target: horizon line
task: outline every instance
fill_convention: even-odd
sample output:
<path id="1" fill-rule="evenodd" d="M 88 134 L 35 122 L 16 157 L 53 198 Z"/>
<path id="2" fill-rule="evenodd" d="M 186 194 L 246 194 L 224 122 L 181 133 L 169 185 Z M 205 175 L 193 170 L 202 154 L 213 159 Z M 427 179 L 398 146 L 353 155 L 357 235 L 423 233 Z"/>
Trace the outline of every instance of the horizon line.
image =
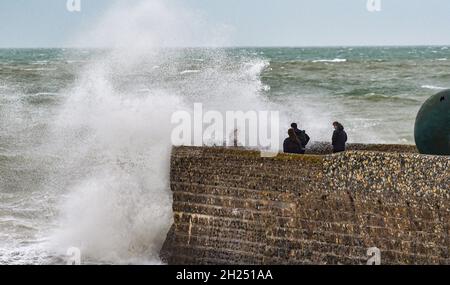
<path id="1" fill-rule="evenodd" d="M 213 46 L 177 46 L 155 47 L 149 47 L 149 49 L 210 49 L 233 48 L 357 48 L 366 47 L 370 48 L 377 47 L 440 47 L 450 47 L 450 43 L 446 44 L 392 44 L 358 45 L 279 45 L 281 46 L 273 45 L 266 45 L 268 46 L 260 45 L 235 45 Z M 21 47 L 9 46 L 0 46 L 0 49 L 121 49 L 127 47 L 100 47 L 78 46 L 25 46 Z"/>

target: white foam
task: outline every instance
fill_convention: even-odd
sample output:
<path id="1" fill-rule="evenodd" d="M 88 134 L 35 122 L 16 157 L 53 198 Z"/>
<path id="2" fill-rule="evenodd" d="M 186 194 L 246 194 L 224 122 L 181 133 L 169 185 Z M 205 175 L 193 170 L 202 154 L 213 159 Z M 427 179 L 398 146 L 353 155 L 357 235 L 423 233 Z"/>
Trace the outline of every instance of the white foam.
<path id="1" fill-rule="evenodd" d="M 46 60 L 42 60 L 44 61 L 36 61 L 31 64 L 33 65 L 47 65 L 49 62 Z"/>
<path id="2" fill-rule="evenodd" d="M 448 89 L 448 88 L 436 86 L 430 85 L 422 85 L 421 88 L 435 90 L 443 90 Z"/>
<path id="3" fill-rule="evenodd" d="M 66 60 L 66 63 L 69 64 L 81 63 L 85 63 L 87 61 L 83 60 Z"/>
<path id="4" fill-rule="evenodd" d="M 47 92 L 39 92 L 33 95 L 34 96 L 55 96 L 59 95 L 59 93 Z"/>
<path id="5" fill-rule="evenodd" d="M 198 73 L 201 71 L 199 70 L 185 70 L 179 73 L 181 74 L 181 75 L 194 73 Z"/>
<path id="6" fill-rule="evenodd" d="M 326 59 L 314 60 L 311 62 L 316 63 L 342 63 L 347 62 L 347 59 L 344 59 L 336 58 L 334 59 Z"/>
<path id="7" fill-rule="evenodd" d="M 54 71 L 58 69 L 55 68 L 26 68 L 22 70 L 26 71 Z"/>

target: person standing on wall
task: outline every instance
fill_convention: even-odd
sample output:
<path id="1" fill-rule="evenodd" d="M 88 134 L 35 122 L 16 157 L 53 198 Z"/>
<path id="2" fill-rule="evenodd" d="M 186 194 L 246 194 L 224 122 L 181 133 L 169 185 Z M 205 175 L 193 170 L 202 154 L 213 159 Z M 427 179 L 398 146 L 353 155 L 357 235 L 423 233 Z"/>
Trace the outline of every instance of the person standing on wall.
<path id="1" fill-rule="evenodd" d="M 334 130 L 332 138 L 333 152 L 333 153 L 337 153 L 342 152 L 346 150 L 346 143 L 348 138 L 346 133 L 342 124 L 338 122 L 334 122 L 333 124 Z"/>
<path id="2" fill-rule="evenodd" d="M 293 123 L 292 122 L 291 127 L 294 131 L 296 135 L 300 141 L 302 145 L 302 148 L 305 149 L 310 140 L 310 138 L 306 132 L 307 131 L 298 129 L 298 127 L 297 123 Z"/>
<path id="3" fill-rule="evenodd" d="M 300 141 L 296 135 L 294 129 L 290 128 L 288 132 L 289 137 L 285 139 L 284 143 L 283 144 L 283 149 L 284 153 L 300 154 L 304 154 L 306 152 L 305 151 Z"/>

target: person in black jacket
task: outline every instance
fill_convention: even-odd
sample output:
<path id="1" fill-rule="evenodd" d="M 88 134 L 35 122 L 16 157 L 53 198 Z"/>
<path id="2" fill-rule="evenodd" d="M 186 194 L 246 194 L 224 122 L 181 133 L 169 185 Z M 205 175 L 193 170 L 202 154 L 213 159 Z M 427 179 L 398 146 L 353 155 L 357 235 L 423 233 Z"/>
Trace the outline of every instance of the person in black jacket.
<path id="1" fill-rule="evenodd" d="M 305 151 L 300 141 L 295 133 L 294 129 L 290 128 L 288 132 L 289 137 L 285 139 L 284 143 L 283 144 L 283 151 L 286 153 L 300 154 L 304 154 L 306 152 Z"/>
<path id="2" fill-rule="evenodd" d="M 334 153 L 342 152 L 346 150 L 347 135 L 342 124 L 338 122 L 334 122 L 333 124 L 334 130 L 332 138 L 333 152 Z"/>
<path id="3" fill-rule="evenodd" d="M 291 126 L 295 133 L 299 139 L 302 145 L 302 148 L 306 148 L 306 147 L 310 140 L 310 138 L 306 132 L 307 131 L 298 129 L 298 125 L 296 123 L 292 123 Z"/>

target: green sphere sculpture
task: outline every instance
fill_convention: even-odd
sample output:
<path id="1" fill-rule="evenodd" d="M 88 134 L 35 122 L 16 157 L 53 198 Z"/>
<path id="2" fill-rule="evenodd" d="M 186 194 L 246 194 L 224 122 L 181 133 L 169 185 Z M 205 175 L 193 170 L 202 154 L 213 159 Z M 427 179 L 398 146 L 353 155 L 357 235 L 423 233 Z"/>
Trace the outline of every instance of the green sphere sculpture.
<path id="1" fill-rule="evenodd" d="M 450 155 L 450 90 L 445 90 L 431 97 L 424 103 L 419 112 L 416 119 L 414 133 L 416 145 L 421 154 L 438 155 Z"/>

